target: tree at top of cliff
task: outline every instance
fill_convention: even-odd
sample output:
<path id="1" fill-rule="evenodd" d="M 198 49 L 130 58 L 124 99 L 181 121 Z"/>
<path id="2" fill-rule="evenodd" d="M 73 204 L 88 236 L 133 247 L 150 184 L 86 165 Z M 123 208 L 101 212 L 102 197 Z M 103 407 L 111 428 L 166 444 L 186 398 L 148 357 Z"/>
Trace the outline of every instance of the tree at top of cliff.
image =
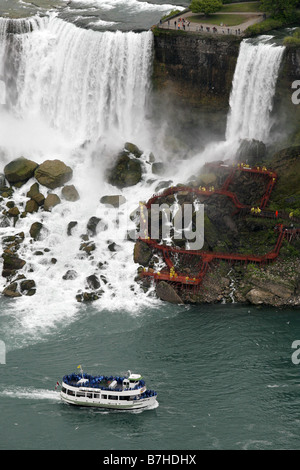
<path id="1" fill-rule="evenodd" d="M 223 4 L 222 0 L 192 0 L 192 1 L 189 8 L 194 13 L 202 13 L 207 16 L 218 11 L 222 8 Z"/>
<path id="2" fill-rule="evenodd" d="M 299 0 L 261 0 L 261 11 L 265 11 L 270 13 L 272 17 L 277 18 L 281 18 L 288 19 L 292 17 L 295 11 L 298 4 L 299 4 Z"/>
<path id="3" fill-rule="evenodd" d="M 207 16 L 211 15 L 210 14 L 218 12 L 222 8 L 223 4 L 222 0 L 192 0 L 192 1 L 189 8 L 194 13 L 202 13 Z"/>

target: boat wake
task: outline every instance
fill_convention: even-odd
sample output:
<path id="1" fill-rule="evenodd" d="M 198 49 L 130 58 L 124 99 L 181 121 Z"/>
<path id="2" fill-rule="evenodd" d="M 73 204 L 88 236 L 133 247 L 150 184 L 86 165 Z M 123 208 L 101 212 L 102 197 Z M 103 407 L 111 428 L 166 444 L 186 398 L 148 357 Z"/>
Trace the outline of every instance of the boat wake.
<path id="1" fill-rule="evenodd" d="M 60 401 L 60 396 L 59 392 L 55 390 L 39 389 L 28 387 L 29 388 L 17 387 L 11 387 L 0 391 L 0 397 L 8 397 L 20 399 L 39 400 L 43 400 Z"/>

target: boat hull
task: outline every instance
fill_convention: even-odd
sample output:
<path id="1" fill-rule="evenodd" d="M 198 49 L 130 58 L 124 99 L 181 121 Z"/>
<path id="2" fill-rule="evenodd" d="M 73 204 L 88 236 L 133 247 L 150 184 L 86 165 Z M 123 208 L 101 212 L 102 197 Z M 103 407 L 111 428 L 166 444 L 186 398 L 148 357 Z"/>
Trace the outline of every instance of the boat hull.
<path id="1" fill-rule="evenodd" d="M 146 398 L 142 399 L 129 401 L 125 403 L 119 400 L 114 402 L 114 401 L 105 400 L 105 402 L 100 399 L 71 397 L 62 392 L 61 393 L 61 397 L 62 401 L 68 404 L 84 407 L 93 407 L 106 409 L 119 410 L 130 410 L 148 408 L 155 406 L 157 402 L 156 396 Z"/>

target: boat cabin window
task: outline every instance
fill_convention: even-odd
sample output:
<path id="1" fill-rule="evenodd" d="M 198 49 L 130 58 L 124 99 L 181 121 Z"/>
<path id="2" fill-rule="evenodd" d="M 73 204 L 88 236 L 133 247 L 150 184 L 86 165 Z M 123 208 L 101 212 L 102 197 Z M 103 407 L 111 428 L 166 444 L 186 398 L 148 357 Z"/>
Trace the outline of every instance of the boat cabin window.
<path id="1" fill-rule="evenodd" d="M 102 399 L 107 399 L 107 395 L 103 394 L 101 396 Z"/>
<path id="2" fill-rule="evenodd" d="M 100 398 L 100 394 L 98 393 L 94 393 L 94 397 L 95 399 L 99 399 Z"/>
<path id="3" fill-rule="evenodd" d="M 75 392 L 72 390 L 68 389 L 67 392 L 68 395 L 75 396 Z"/>
<path id="4" fill-rule="evenodd" d="M 107 397 L 109 398 L 107 399 L 114 400 L 118 400 L 118 396 L 116 395 L 111 395 Z"/>
<path id="5" fill-rule="evenodd" d="M 87 394 L 87 398 L 92 398 L 93 394 L 89 392 Z"/>
<path id="6" fill-rule="evenodd" d="M 77 391 L 77 392 L 76 396 L 79 397 L 85 397 L 85 392 L 83 392 Z"/>

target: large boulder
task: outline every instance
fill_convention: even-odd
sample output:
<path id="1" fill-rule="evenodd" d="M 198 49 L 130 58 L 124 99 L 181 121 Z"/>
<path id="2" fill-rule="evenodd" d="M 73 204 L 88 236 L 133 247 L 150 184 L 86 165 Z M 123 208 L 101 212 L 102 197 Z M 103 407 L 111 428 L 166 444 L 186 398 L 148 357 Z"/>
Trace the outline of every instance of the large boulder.
<path id="1" fill-rule="evenodd" d="M 27 261 L 23 260 L 13 253 L 9 252 L 5 252 L 2 254 L 3 262 L 3 267 L 2 276 L 4 277 L 8 277 L 16 271 L 22 269 L 26 262 Z"/>
<path id="2" fill-rule="evenodd" d="M 4 172 L 5 176 L 9 183 L 13 184 L 22 182 L 26 182 L 28 180 L 33 176 L 35 171 L 38 167 L 38 164 L 35 162 L 27 159 L 23 157 L 19 157 L 21 158 L 16 159 L 9 163 L 4 167 Z"/>
<path id="3" fill-rule="evenodd" d="M 108 172 L 108 182 L 113 185 L 119 188 L 129 187 L 135 185 L 141 181 L 142 175 L 142 166 L 140 161 L 136 159 L 129 156 L 127 152 L 122 152 L 118 157 L 116 162 L 114 166 Z"/>
<path id="4" fill-rule="evenodd" d="M 56 160 L 47 160 L 38 167 L 34 175 L 38 182 L 42 185 L 48 187 L 46 188 L 54 189 L 62 186 L 69 181 L 72 177 L 73 173 L 72 169 L 63 162 L 55 159 Z"/>
<path id="5" fill-rule="evenodd" d="M 3 290 L 2 294 L 7 297 L 20 297 L 21 295 L 19 291 L 18 293 L 17 286 L 17 282 L 14 282 L 10 284 Z"/>
<path id="6" fill-rule="evenodd" d="M 251 304 L 258 305 L 264 304 L 267 305 L 272 305 L 274 301 L 274 295 L 270 292 L 257 288 L 253 288 L 246 294 L 246 298 Z"/>
<path id="7" fill-rule="evenodd" d="M 164 281 L 162 281 L 157 283 L 156 288 L 156 293 L 159 298 L 164 301 L 175 304 L 182 304 L 184 303 L 180 297 L 171 285 Z"/>

